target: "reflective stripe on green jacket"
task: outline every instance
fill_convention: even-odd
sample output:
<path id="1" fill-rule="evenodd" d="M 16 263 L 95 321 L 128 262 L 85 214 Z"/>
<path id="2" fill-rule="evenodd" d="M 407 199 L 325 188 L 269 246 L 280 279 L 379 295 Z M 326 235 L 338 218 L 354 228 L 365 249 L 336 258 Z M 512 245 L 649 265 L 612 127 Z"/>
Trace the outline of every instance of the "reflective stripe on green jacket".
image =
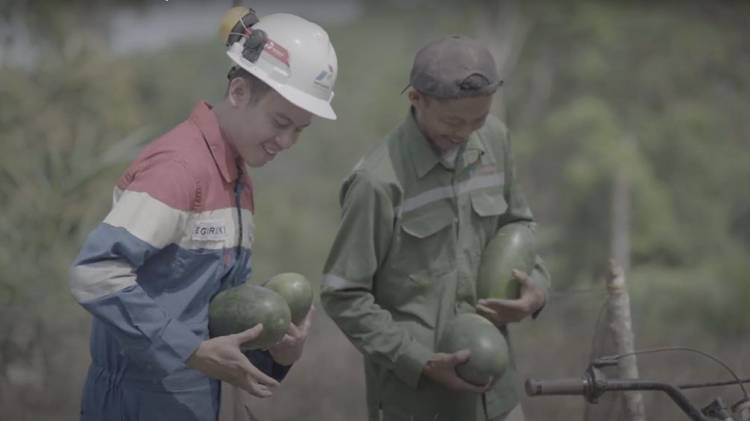
<path id="1" fill-rule="evenodd" d="M 392 420 L 484 420 L 481 395 L 451 392 L 421 376 L 422 368 L 435 351 L 435 345 L 444 326 L 458 313 L 473 312 L 476 300 L 475 283 L 483 249 L 501 226 L 511 223 L 532 223 L 532 215 L 514 181 L 509 143 L 504 125 L 492 115 L 460 150 L 454 169 L 448 168 L 422 135 L 410 113 L 402 124 L 380 145 L 359 163 L 343 184 L 340 195 L 342 219 L 325 267 L 321 297 L 324 308 L 355 346 L 364 354 L 370 420 Z M 519 401 L 514 370 L 510 370 L 486 396 L 488 415 L 492 419 L 513 408 Z M 548 277 L 539 260 L 531 274 L 536 283 L 548 288 Z"/>

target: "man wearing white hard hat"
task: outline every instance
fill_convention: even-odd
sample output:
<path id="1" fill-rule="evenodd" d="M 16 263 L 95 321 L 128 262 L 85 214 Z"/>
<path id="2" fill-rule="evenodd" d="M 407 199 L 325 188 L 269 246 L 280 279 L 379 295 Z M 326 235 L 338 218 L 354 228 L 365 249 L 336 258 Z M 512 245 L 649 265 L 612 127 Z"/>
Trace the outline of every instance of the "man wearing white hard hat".
<path id="1" fill-rule="evenodd" d="M 311 314 L 298 326 L 292 324 L 283 340 L 266 351 L 241 352 L 240 346 L 260 336 L 262 325 L 237 334 L 208 339 L 208 303 L 218 292 L 244 283 L 250 275 L 254 209 L 253 190 L 247 167 L 261 167 L 292 146 L 313 117 L 337 118 L 330 104 L 337 71 L 337 57 L 326 32 L 318 25 L 291 14 L 273 14 L 259 20 L 252 11 L 236 7 L 226 14 L 223 35 L 232 64 L 225 98 L 214 106 L 199 101 L 189 118 L 149 144 L 115 184 L 113 209 L 91 233 L 71 269 L 71 293 L 93 317 L 90 349 L 92 361 L 83 390 L 81 420 L 156 420 L 213 421 L 218 418 L 221 380 L 258 397 L 269 397 L 301 354 L 310 326 Z"/>

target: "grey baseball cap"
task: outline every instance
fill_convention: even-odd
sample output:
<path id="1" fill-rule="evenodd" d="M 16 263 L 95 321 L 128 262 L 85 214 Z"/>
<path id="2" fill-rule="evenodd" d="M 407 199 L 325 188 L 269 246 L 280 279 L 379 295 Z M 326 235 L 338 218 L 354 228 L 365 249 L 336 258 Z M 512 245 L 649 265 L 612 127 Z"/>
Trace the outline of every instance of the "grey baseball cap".
<path id="1" fill-rule="evenodd" d="M 478 41 L 468 37 L 459 35 L 453 35 L 430 43 L 419 50 L 416 55 L 411 71 L 409 83 L 404 89 L 402 93 L 410 86 L 422 93 L 439 98 L 458 98 L 487 95 L 493 94 L 503 82 L 498 76 L 495 61 L 488 49 Z"/>

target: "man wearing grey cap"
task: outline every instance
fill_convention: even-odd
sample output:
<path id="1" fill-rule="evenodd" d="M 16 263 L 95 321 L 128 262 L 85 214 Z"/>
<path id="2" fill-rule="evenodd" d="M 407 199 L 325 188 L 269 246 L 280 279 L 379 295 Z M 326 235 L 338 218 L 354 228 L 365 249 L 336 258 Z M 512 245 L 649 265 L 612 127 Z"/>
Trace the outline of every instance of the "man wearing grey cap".
<path id="1" fill-rule="evenodd" d="M 514 176 L 509 142 L 505 126 L 489 113 L 493 95 L 501 85 L 492 56 L 484 46 L 468 37 L 452 36 L 427 44 L 416 55 L 407 88 L 410 107 L 406 119 L 356 166 L 341 188 L 342 219 L 325 267 L 321 295 L 323 306 L 349 339 L 364 354 L 369 420 L 387 421 L 523 420 L 515 374 L 512 368 L 483 386 L 467 383 L 456 374 L 455 367 L 472 357 L 466 350 L 450 354 L 437 352 L 435 346 L 446 324 L 462 313 L 477 312 L 489 319 L 507 337 L 507 324 L 537 314 L 544 305 L 549 278 L 538 258 L 529 273 L 515 272 L 522 290 L 518 299 L 477 299 L 475 284 L 484 249 L 500 228 L 510 224 L 532 224 L 532 216 Z"/>

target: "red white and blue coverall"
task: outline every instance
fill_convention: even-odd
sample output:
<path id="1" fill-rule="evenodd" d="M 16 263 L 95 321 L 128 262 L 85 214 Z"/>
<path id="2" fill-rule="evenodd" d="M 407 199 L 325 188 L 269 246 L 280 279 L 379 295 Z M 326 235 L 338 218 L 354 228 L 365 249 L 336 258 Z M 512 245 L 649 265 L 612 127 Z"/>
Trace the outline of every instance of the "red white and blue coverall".
<path id="1" fill-rule="evenodd" d="M 241 158 L 223 136 L 214 113 L 208 104 L 199 102 L 188 119 L 148 145 L 117 182 L 112 210 L 88 237 L 71 270 L 71 291 L 79 303 L 93 315 L 90 349 L 92 360 L 83 391 L 81 421 L 143 420 L 215 421 L 219 416 L 220 382 L 186 366 L 186 361 L 201 342 L 208 338 L 208 310 L 210 299 L 222 290 L 244 283 L 250 274 L 253 237 L 253 192 L 249 177 L 243 173 Z M 246 354 L 255 366 L 280 381 L 289 368 L 276 364 L 266 351 L 254 351 Z"/>

